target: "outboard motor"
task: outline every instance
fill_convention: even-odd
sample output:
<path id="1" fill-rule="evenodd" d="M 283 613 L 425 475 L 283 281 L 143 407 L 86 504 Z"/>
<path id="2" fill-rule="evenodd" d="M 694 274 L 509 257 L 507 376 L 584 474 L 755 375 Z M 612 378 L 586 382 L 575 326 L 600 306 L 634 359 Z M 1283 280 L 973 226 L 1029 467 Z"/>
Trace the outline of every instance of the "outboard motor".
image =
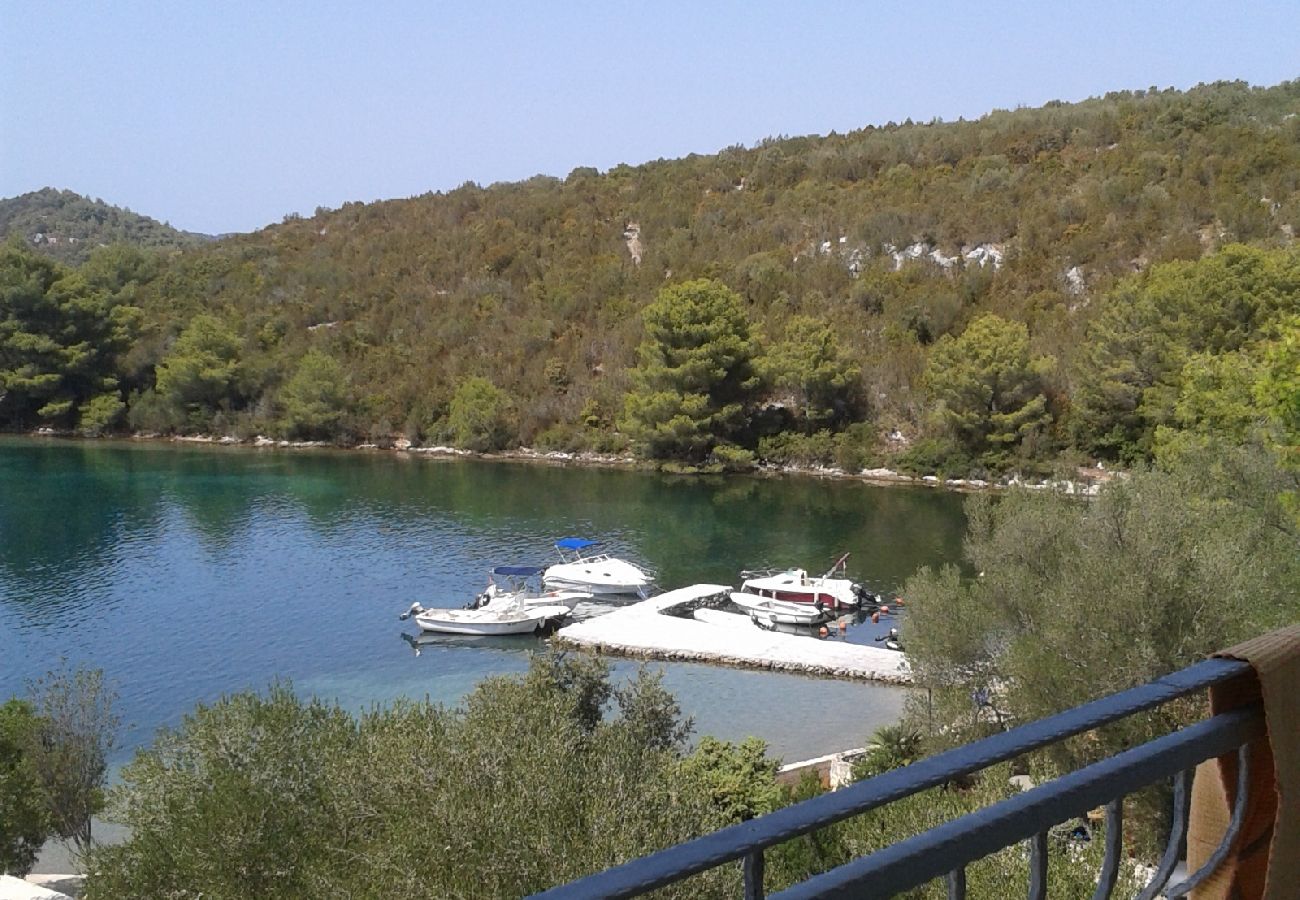
<path id="1" fill-rule="evenodd" d="M 883 642 L 886 649 L 902 652 L 903 648 L 899 632 L 897 628 L 891 628 L 886 635 L 876 636 L 873 640 L 876 642 Z"/>
<path id="2" fill-rule="evenodd" d="M 414 602 L 407 611 L 399 615 L 399 620 L 405 621 L 412 616 L 420 613 L 424 611 L 423 607 L 418 602 Z"/>
<path id="3" fill-rule="evenodd" d="M 853 583 L 851 587 L 851 591 L 862 607 L 871 607 L 878 606 L 880 602 L 880 597 L 874 594 L 862 585 L 858 583 Z"/>

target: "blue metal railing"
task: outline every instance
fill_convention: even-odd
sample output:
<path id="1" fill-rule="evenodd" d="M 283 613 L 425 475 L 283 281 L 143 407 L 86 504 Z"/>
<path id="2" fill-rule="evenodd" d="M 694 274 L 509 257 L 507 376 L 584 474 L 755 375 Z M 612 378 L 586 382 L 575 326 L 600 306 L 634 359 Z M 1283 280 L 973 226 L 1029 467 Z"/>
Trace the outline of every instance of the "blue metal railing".
<path id="1" fill-rule="evenodd" d="M 1108 898 L 1117 878 L 1122 828 L 1122 799 L 1137 789 L 1173 777 L 1175 790 L 1173 834 L 1153 880 L 1139 897 L 1148 900 L 1164 889 L 1176 865 L 1186 831 L 1192 770 L 1203 761 L 1237 751 L 1240 760 L 1237 800 L 1228 834 L 1202 870 L 1167 892 L 1170 897 L 1182 896 L 1224 860 L 1240 823 L 1246 803 L 1247 744 L 1263 734 L 1262 712 L 1252 707 L 1222 714 L 1157 739 L 809 879 L 778 894 L 773 898 L 886 897 L 946 875 L 949 898 L 965 897 L 965 865 L 1021 840 L 1030 840 L 1031 898 L 1046 896 L 1046 830 L 1103 804 L 1107 806 L 1106 853 L 1095 897 Z M 536 895 L 551 900 L 634 897 L 735 860 L 743 860 L 746 900 L 762 900 L 765 849 L 919 792 L 1251 672 L 1247 663 L 1214 658 L 1150 682 L 913 764 L 675 846 Z"/>

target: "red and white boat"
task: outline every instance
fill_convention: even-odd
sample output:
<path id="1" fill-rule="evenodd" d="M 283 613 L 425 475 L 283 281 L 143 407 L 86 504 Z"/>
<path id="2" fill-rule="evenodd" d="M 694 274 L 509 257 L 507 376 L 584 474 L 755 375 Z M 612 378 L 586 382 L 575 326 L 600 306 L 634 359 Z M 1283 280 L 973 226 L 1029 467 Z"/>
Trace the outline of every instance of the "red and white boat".
<path id="1" fill-rule="evenodd" d="M 863 586 L 845 577 L 836 577 L 836 573 L 844 575 L 844 566 L 849 554 L 845 553 L 823 576 L 810 576 L 805 569 L 794 568 L 785 570 L 742 573 L 741 592 L 759 597 L 800 604 L 820 604 L 826 608 L 835 610 L 853 608 L 877 602 L 877 598 Z"/>

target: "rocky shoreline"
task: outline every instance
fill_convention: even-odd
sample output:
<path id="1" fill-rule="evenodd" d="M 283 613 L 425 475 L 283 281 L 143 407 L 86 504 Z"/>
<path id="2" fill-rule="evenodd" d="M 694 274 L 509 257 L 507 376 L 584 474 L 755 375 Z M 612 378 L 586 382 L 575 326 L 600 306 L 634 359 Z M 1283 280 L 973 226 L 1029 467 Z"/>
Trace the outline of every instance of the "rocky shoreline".
<path id="1" fill-rule="evenodd" d="M 388 444 L 368 443 L 346 446 L 324 441 L 292 441 L 259 435 L 249 440 L 230 435 L 165 435 L 153 433 L 138 433 L 91 439 L 68 431 L 41 428 L 26 433 L 33 437 L 232 446 L 256 449 L 354 451 L 440 458 L 469 458 L 482 460 L 633 469 L 652 469 L 653 465 L 628 454 L 605 454 L 589 452 L 543 451 L 525 447 L 492 453 L 481 453 L 443 445 L 419 446 L 402 437 Z M 798 476 L 857 481 L 886 486 L 920 486 L 967 492 L 1020 487 L 1033 490 L 1060 490 L 1069 495 L 1095 496 L 1105 482 L 1125 474 L 1098 466 L 1078 468 L 1075 479 L 1026 480 L 1015 474 L 995 481 L 970 478 L 944 478 L 934 475 L 915 476 L 884 467 L 866 468 L 855 472 L 834 466 L 808 466 L 760 464 L 744 474 L 766 476 Z"/>

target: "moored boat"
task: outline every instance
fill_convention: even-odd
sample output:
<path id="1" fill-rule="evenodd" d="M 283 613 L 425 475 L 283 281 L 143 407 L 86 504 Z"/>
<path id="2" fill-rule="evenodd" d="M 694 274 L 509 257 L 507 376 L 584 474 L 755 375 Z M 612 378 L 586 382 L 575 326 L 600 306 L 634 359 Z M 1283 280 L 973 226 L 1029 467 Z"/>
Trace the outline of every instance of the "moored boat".
<path id="1" fill-rule="evenodd" d="M 566 590 L 537 590 L 536 579 L 543 571 L 541 567 L 518 566 L 497 566 L 490 571 L 488 587 L 463 608 L 426 608 L 416 602 L 398 618 L 404 620 L 410 618 L 424 631 L 452 634 L 477 635 L 502 635 L 528 633 L 542 630 L 568 615 L 579 602 L 593 598 L 591 592 Z"/>
<path id="2" fill-rule="evenodd" d="M 652 574 L 632 563 L 592 550 L 601 542 L 575 537 L 567 537 L 556 541 L 555 545 L 562 561 L 548 567 L 543 573 L 543 585 L 552 589 L 585 591 L 595 594 L 633 594 L 645 596 L 655 579 Z"/>
<path id="3" fill-rule="evenodd" d="M 530 633 L 542 630 L 552 623 L 569 614 L 571 608 L 564 606 L 541 606 L 526 608 L 521 604 L 506 608 L 456 609 L 425 609 L 417 603 L 399 618 L 411 618 L 424 631 L 470 635 L 502 635 Z"/>
<path id="4" fill-rule="evenodd" d="M 741 592 L 795 604 L 821 605 L 833 610 L 852 608 L 865 604 L 874 604 L 878 599 L 863 586 L 845 577 L 834 577 L 838 571 L 842 575 L 848 555 L 846 552 L 823 576 L 810 576 L 802 567 L 776 571 L 742 572 Z"/>
<path id="5" fill-rule="evenodd" d="M 742 609 L 756 622 L 768 624 L 814 625 L 827 621 L 833 616 L 823 603 L 801 604 L 768 598 L 745 592 L 731 592 L 730 597 L 731 602 Z"/>

